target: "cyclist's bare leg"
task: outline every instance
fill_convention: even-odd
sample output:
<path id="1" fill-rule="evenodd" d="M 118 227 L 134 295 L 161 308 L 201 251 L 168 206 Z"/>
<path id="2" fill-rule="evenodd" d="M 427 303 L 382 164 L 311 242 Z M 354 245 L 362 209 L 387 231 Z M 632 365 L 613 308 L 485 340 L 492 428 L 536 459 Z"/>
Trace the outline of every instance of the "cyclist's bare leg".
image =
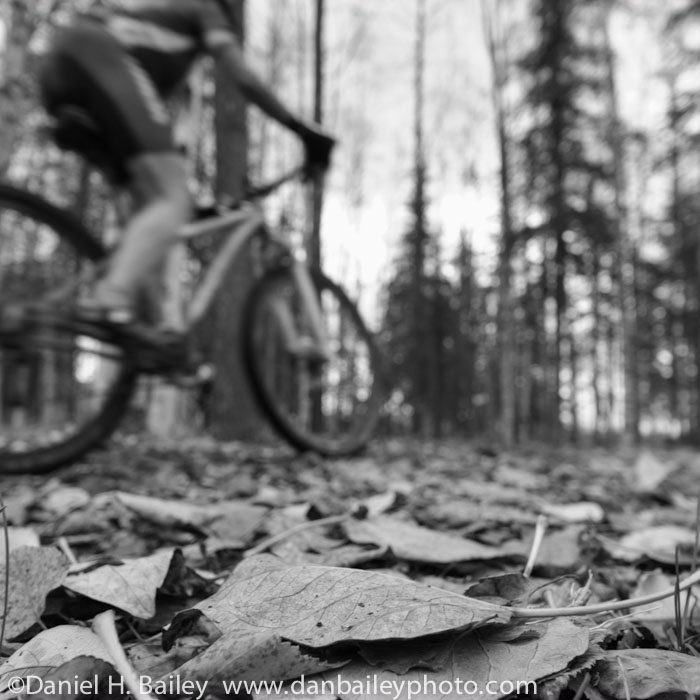
<path id="1" fill-rule="evenodd" d="M 122 240 L 111 261 L 107 275 L 98 283 L 95 293 L 95 301 L 99 306 L 111 309 L 136 311 L 142 296 L 151 297 L 154 287 L 161 289 L 164 264 L 168 250 L 177 238 L 177 232 L 191 217 L 191 204 L 187 186 L 187 175 L 182 157 L 175 152 L 141 154 L 135 157 L 127 164 L 131 178 L 129 187 L 137 209 L 124 231 Z"/>

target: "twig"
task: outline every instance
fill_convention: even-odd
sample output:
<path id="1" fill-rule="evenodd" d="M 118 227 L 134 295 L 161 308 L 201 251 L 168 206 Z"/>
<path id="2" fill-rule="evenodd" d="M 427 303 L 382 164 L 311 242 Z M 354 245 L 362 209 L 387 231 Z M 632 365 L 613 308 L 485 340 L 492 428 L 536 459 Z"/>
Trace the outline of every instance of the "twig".
<path id="1" fill-rule="evenodd" d="M 6 623 L 9 609 L 10 569 L 10 554 L 9 531 L 5 506 L 3 497 L 0 494 L 0 509 L 2 512 L 2 523 L 4 536 L 5 556 L 4 589 L 4 594 L 2 623 L 0 627 L 0 648 L 1 650 L 5 639 Z"/>
<path id="2" fill-rule="evenodd" d="M 529 556 L 523 572 L 524 577 L 529 578 L 532 572 L 548 525 L 548 518 L 544 515 L 539 515 L 536 521 L 534 537 Z"/>
<path id="3" fill-rule="evenodd" d="M 354 516 L 353 512 L 344 514 L 331 516 L 298 524 L 283 532 L 264 539 L 255 546 L 243 553 L 244 558 L 256 555 L 265 551 L 273 545 L 290 537 L 300 532 L 310 529 L 323 526 L 341 523 Z"/>
<path id="4" fill-rule="evenodd" d="M 674 585 L 675 589 L 674 600 L 674 613 L 676 628 L 676 651 L 680 652 L 683 646 L 685 637 L 684 620 L 681 610 L 681 599 L 679 587 L 680 583 L 680 573 L 679 550 L 679 546 L 675 547 L 675 576 Z M 686 595 L 690 596 L 690 590 Z"/>
<path id="5" fill-rule="evenodd" d="M 621 657 L 618 656 L 617 661 L 620 668 L 623 683 L 625 692 L 626 700 L 631 700 L 631 697 L 628 683 L 625 670 L 622 661 Z"/>
<path id="6" fill-rule="evenodd" d="M 574 700 L 581 700 L 585 691 L 588 687 L 590 683 L 590 673 L 587 672 L 584 677 L 573 699 Z"/>
<path id="7" fill-rule="evenodd" d="M 697 557 L 700 544 L 700 493 L 697 499 L 696 507 L 695 530 L 695 538 L 691 567 L 694 571 L 697 567 L 698 561 Z M 690 616 L 689 606 L 691 595 L 690 591 L 688 591 L 685 600 L 682 621 L 683 619 L 684 633 Z"/>
<path id="8" fill-rule="evenodd" d="M 69 561 L 72 566 L 78 563 L 78 561 L 65 537 L 62 536 L 57 540 L 56 544 L 61 551 L 62 551 Z"/>
<path id="9" fill-rule="evenodd" d="M 141 691 L 139 679 L 134 669 L 129 662 L 118 638 L 115 625 L 114 610 L 108 610 L 97 615 L 93 621 L 93 629 L 108 651 L 116 669 L 122 676 L 135 700 L 157 700 L 153 695 Z"/>
<path id="10" fill-rule="evenodd" d="M 579 606 L 564 608 L 508 608 L 515 619 L 524 618 L 544 618 L 591 615 L 637 607 L 659 601 L 674 595 L 679 591 L 687 590 L 693 585 L 700 582 L 700 570 L 696 570 L 681 583 L 677 586 L 673 586 L 653 594 L 627 600 L 602 603 L 588 606 Z"/>

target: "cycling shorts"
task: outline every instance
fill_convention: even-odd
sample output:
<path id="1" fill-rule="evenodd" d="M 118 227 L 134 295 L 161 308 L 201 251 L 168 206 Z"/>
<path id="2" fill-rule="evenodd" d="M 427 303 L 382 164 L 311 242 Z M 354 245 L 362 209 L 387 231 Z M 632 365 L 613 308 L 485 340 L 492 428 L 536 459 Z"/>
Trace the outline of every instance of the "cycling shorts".
<path id="1" fill-rule="evenodd" d="M 45 107 L 49 113 L 55 113 L 61 106 L 72 105 L 84 108 L 100 129 L 111 158 L 123 165 L 135 156 L 145 153 L 176 151 L 171 123 L 161 97 L 146 72 L 99 22 L 84 18 L 73 26 L 60 30 L 49 52 L 44 58 L 39 75 L 40 92 Z"/>

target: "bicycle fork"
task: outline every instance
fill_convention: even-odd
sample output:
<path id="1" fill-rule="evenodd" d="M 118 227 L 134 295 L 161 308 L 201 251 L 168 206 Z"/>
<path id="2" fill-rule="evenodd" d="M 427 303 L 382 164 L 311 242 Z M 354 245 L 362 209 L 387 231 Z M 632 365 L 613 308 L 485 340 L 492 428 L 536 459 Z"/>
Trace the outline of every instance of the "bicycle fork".
<path id="1" fill-rule="evenodd" d="M 309 268 L 302 260 L 295 257 L 291 264 L 292 277 L 300 297 L 304 318 L 306 334 L 296 324 L 287 299 L 280 296 L 275 298 L 272 303 L 273 312 L 279 324 L 287 351 L 298 358 L 325 361 L 330 359 L 331 353 L 325 330 L 319 295 L 313 283 Z"/>

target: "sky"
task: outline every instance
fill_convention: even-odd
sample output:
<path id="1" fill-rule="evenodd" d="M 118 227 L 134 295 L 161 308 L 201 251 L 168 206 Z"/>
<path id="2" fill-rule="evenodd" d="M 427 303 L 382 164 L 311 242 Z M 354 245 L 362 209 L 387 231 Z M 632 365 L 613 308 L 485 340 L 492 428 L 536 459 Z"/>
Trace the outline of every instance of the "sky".
<path id="1" fill-rule="evenodd" d="M 414 118 L 413 62 L 415 33 L 415 3 L 411 0 L 331 0 L 327 4 L 326 43 L 327 47 L 328 125 L 341 141 L 334 162 L 324 212 L 324 260 L 332 273 L 354 288 L 358 283 L 364 288 L 363 301 L 366 312 L 375 303 L 379 284 L 388 280 L 398 241 L 406 227 L 411 184 Z M 497 173 L 496 147 L 490 110 L 488 61 L 481 33 L 480 4 L 478 0 L 428 0 L 428 33 L 426 46 L 425 115 L 431 225 L 443 231 L 446 255 L 456 246 L 461 230 L 467 230 L 481 249 L 492 255 L 491 235 L 497 228 L 497 205 L 493 186 Z M 351 163 L 357 135 L 345 125 L 360 120 L 367 134 L 361 181 L 362 207 L 352 207 L 347 194 L 359 185 Z M 256 47 L 265 44 L 265 12 L 271 0 L 256 0 L 250 20 L 250 50 L 255 60 Z M 357 26 L 365 17 L 365 39 L 356 42 Z"/>
<path id="2" fill-rule="evenodd" d="M 411 185 L 413 130 L 413 65 L 415 0 L 383 0 L 369 4 L 367 0 L 330 0 L 327 24 L 329 55 L 336 51 L 351 28 L 352 8 L 363 7 L 370 19 L 365 58 L 372 67 L 368 76 L 358 61 L 333 82 L 342 95 L 330 123 L 341 125 L 341 146 L 326 212 L 326 261 L 332 266 L 342 259 L 351 260 L 340 274 L 357 274 L 370 295 L 364 306 L 369 312 L 378 284 L 388 279 L 400 236 L 405 230 Z M 433 227 L 441 232 L 445 258 L 452 254 L 462 231 L 466 233 L 486 267 L 493 267 L 499 230 L 498 161 L 495 127 L 492 113 L 490 66 L 483 35 L 480 0 L 427 0 L 429 27 L 426 46 L 426 97 L 425 122 L 431 207 L 428 216 Z M 611 37 L 617 52 L 619 104 L 624 121 L 646 132 L 662 126 L 666 110 L 665 88 L 660 73 L 661 51 L 658 39 L 668 9 L 654 0 L 630 0 L 642 14 L 619 12 L 612 18 Z M 349 216 L 344 199 L 342 109 L 350 109 L 360 99 L 370 120 L 370 136 L 367 146 L 364 205 L 360 216 Z"/>

